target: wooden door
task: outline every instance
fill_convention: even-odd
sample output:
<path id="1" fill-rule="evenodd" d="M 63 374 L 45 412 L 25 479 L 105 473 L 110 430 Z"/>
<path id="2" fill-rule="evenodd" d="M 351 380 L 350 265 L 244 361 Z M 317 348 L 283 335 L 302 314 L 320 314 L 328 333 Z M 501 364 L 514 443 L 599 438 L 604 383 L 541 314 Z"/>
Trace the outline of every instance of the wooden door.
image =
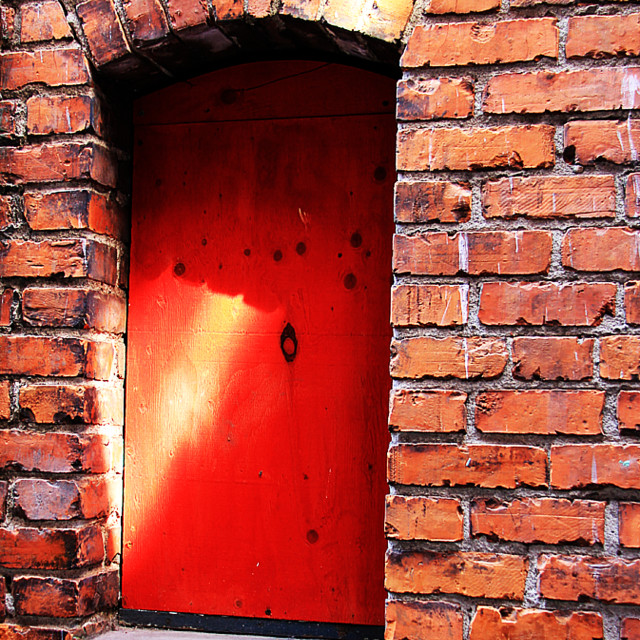
<path id="1" fill-rule="evenodd" d="M 389 324 L 394 146 L 394 80 L 340 65 L 290 61 L 249 64 L 220 71 L 141 99 L 136 106 L 126 419 L 125 501 L 123 549 L 123 607 L 133 609 L 340 623 L 383 624 L 383 518 L 387 432 Z"/>

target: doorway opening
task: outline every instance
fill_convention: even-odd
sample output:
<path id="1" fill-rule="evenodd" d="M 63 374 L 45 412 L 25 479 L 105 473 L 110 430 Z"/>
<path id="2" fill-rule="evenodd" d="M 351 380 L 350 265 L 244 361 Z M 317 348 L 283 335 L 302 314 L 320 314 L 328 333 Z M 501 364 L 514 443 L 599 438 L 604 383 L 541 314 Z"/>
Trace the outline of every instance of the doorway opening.
<path id="1" fill-rule="evenodd" d="M 378 636 L 384 623 L 384 500 L 386 483 L 389 316 L 395 129 L 394 79 L 340 64 L 292 60 L 250 63 L 217 71 L 138 99 L 134 108 L 135 134 L 127 378 L 122 596 L 124 621 L 217 631 L 324 637 Z"/>

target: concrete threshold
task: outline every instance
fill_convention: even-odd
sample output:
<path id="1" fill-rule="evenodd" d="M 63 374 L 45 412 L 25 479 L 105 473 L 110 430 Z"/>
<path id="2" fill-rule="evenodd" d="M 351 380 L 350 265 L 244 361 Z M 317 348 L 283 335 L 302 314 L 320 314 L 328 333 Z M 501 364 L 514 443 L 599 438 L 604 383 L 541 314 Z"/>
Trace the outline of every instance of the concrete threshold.
<path id="1" fill-rule="evenodd" d="M 236 635 L 211 633 L 196 631 L 187 631 L 145 628 L 119 627 L 100 636 L 100 640 L 288 640 L 286 637 L 278 638 L 250 635 Z"/>

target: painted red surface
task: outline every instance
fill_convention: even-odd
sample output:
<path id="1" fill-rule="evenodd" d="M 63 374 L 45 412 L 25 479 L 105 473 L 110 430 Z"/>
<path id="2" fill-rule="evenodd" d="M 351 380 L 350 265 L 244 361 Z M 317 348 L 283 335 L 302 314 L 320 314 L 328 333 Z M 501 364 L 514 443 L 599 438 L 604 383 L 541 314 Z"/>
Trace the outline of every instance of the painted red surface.
<path id="1" fill-rule="evenodd" d="M 123 582 L 123 605 L 128 608 L 344 623 L 383 624 L 383 517 L 387 431 L 389 317 L 394 151 L 393 80 L 358 70 L 313 62 L 257 63 L 218 72 L 140 100 L 137 105 L 128 352 Z"/>

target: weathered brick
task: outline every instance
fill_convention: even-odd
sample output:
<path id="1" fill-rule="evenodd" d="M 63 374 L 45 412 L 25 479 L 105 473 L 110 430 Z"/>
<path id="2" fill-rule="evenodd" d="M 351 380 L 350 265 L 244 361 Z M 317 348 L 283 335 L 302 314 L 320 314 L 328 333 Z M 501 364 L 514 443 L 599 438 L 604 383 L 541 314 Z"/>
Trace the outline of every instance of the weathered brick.
<path id="1" fill-rule="evenodd" d="M 556 544 L 565 543 L 602 544 L 604 540 L 604 519 L 605 503 L 591 501 L 548 498 L 526 498 L 510 501 L 478 498 L 471 503 L 471 528 L 473 536 L 484 535 L 502 540 L 526 543 L 539 543 Z"/>
<path id="2" fill-rule="evenodd" d="M 0 101 L 0 136 L 7 136 L 12 137 L 18 135 L 18 127 L 19 123 L 18 118 L 18 102 L 9 100 Z"/>
<path id="3" fill-rule="evenodd" d="M 616 285 L 611 283 L 570 283 L 566 284 L 546 283 L 518 283 L 493 282 L 483 284 L 481 298 L 479 316 L 480 322 L 489 325 L 541 325 L 552 324 L 564 326 L 594 326 L 600 323 L 606 313 L 615 314 Z"/>
<path id="4" fill-rule="evenodd" d="M 5 288 L 0 294 L 0 326 L 10 326 L 11 322 L 11 310 L 14 294 L 14 290 L 10 288 Z"/>
<path id="5" fill-rule="evenodd" d="M 592 352 L 594 343 L 593 339 L 581 339 L 573 337 L 518 337 L 513 340 L 513 373 L 516 377 L 525 379 L 562 380 L 582 380 L 590 378 L 593 374 Z"/>
<path id="6" fill-rule="evenodd" d="M 401 171 L 472 170 L 476 169 L 508 167 L 523 168 L 540 168 L 553 166 L 555 158 L 554 137 L 554 127 L 547 125 L 527 125 L 469 129 L 451 128 L 404 129 L 398 133 L 397 154 L 397 168 Z"/>
<path id="7" fill-rule="evenodd" d="M 123 5 L 129 28 L 135 44 L 139 46 L 160 40 L 168 34 L 169 29 L 163 8 L 157 0 L 124 0 Z"/>
<path id="8" fill-rule="evenodd" d="M 4 481 L 0 481 L 0 521 L 4 520 L 6 512 L 6 501 L 8 493 L 8 482 L 3 480 Z"/>
<path id="9" fill-rule="evenodd" d="M 14 199 L 10 196 L 0 196 L 0 232 L 14 225 L 15 221 L 13 211 L 13 205 Z"/>
<path id="10" fill-rule="evenodd" d="M 66 618 L 90 615 L 97 611 L 112 608 L 117 604 L 119 589 L 118 571 L 111 571 L 76 579 L 16 576 L 12 582 L 12 590 L 17 615 L 29 615 Z"/>
<path id="11" fill-rule="evenodd" d="M 640 430 L 640 392 L 630 391 L 621 391 L 618 397 L 617 414 L 619 425 L 619 429 L 624 430 Z"/>
<path id="12" fill-rule="evenodd" d="M 35 42 L 49 40 L 56 40 L 71 37 L 71 32 L 60 3 L 55 0 L 43 0 L 36 2 L 30 2 L 20 7 L 21 21 L 20 42 Z"/>
<path id="13" fill-rule="evenodd" d="M 484 111 L 490 113 L 527 113 L 592 111 L 640 108 L 640 93 L 628 88 L 640 85 L 640 68 L 614 68 L 608 67 L 573 71 L 521 73 L 504 74 L 493 77 L 488 82 L 483 105 Z"/>
<path id="14" fill-rule="evenodd" d="M 409 223 L 434 222 L 453 223 L 469 221 L 471 210 L 471 191 L 469 183 L 459 183 L 447 181 L 426 181 L 406 182 L 402 181 L 395 184 L 395 217 L 398 222 Z"/>
<path id="15" fill-rule="evenodd" d="M 392 431 L 415 432 L 448 432 L 463 431 L 466 423 L 466 416 L 465 403 L 467 396 L 464 392 L 444 390 L 428 390 L 424 391 L 402 389 L 391 392 L 389 424 Z"/>
<path id="16" fill-rule="evenodd" d="M 428 232 L 417 236 L 394 235 L 393 269 L 397 273 L 410 273 L 416 275 L 455 275 L 459 273 L 466 273 L 474 275 L 491 274 L 533 274 L 546 272 L 550 264 L 552 245 L 552 236 L 549 231 L 535 230 L 519 231 L 461 232 L 451 236 L 445 232 Z"/>
<path id="17" fill-rule="evenodd" d="M 640 173 L 635 173 L 628 176 L 626 184 L 625 195 L 625 211 L 627 216 L 632 217 L 640 217 Z"/>
<path id="18" fill-rule="evenodd" d="M 102 66 L 127 55 L 129 50 L 123 30 L 111 0 L 87 0 L 77 5 L 76 10 L 82 24 L 84 33 L 87 39 L 90 51 L 98 66 Z"/>
<path id="19" fill-rule="evenodd" d="M 110 470 L 112 463 L 112 446 L 106 437 L 101 435 L 90 435 L 82 436 L 70 433 L 34 432 L 14 430 L 9 431 L 3 430 L 0 434 L 0 468 L 13 468 L 25 471 L 38 471 L 56 473 L 86 472 L 93 473 L 104 473 Z"/>
<path id="20" fill-rule="evenodd" d="M 323 9 L 323 17 L 329 24 L 351 31 L 357 30 L 365 4 L 364 0 L 327 0 L 326 4 Z"/>
<path id="21" fill-rule="evenodd" d="M 621 631 L 621 640 L 640 640 L 640 619 L 636 618 L 625 618 L 622 620 Z"/>
<path id="22" fill-rule="evenodd" d="M 602 432 L 602 414 L 605 396 L 604 391 L 588 390 L 509 390 L 481 392 L 476 399 L 476 428 L 482 432 L 493 433 L 518 433 L 596 435 Z"/>
<path id="23" fill-rule="evenodd" d="M 81 50 L 75 46 L 55 49 L 43 49 L 35 51 L 20 51 L 0 53 L 0 66 L 4 72 L 0 76 L 0 89 L 5 90 L 18 89 L 28 84 L 41 83 L 50 86 L 77 85 L 88 83 L 90 79 L 89 68 L 86 60 Z"/>
<path id="24" fill-rule="evenodd" d="M 0 576 L 0 623 L 5 620 L 7 612 L 6 609 L 6 597 L 7 593 L 6 582 L 4 576 Z M 2 626 L 0 626 L 0 634 L 2 634 Z"/>
<path id="25" fill-rule="evenodd" d="M 591 164 L 598 160 L 604 160 L 619 164 L 634 162 L 638 160 L 638 153 L 636 149 L 640 149 L 640 120 L 629 119 L 621 122 L 611 121 L 573 121 L 565 124 L 564 137 L 565 154 L 573 155 L 576 162 L 582 164 Z"/>
<path id="26" fill-rule="evenodd" d="M 242 17 L 244 10 L 244 5 L 243 0 L 213 0 L 213 7 L 217 20 L 229 20 Z"/>
<path id="27" fill-rule="evenodd" d="M 16 12 L 14 7 L 7 6 L 5 3 L 0 6 L 0 40 L 9 42 L 13 40 L 16 32 Z"/>
<path id="28" fill-rule="evenodd" d="M 385 640 L 421 640 L 425 638 L 432 638 L 442 640 L 463 640 L 463 624 L 462 613 L 459 605 L 440 602 L 397 601 L 388 601 L 386 607 L 386 617 Z"/>
<path id="29" fill-rule="evenodd" d="M 603 602 L 631 604 L 640 604 L 640 560 L 627 560 L 615 557 L 551 556 L 542 554 L 537 564 L 540 574 L 540 592 L 543 597 L 558 600 L 567 600 L 576 601 L 583 598 L 589 598 Z"/>
<path id="30" fill-rule="evenodd" d="M 469 640 L 522 640 L 526 638 L 580 640 L 603 640 L 603 622 L 600 614 L 589 612 L 554 611 L 530 609 L 497 608 L 482 606 L 477 609 L 471 624 Z"/>
<path id="31" fill-rule="evenodd" d="M 473 597 L 519 599 L 523 598 L 528 562 L 526 557 L 512 555 L 461 551 L 448 553 L 428 552 L 389 553 L 387 557 L 385 586 L 389 591 L 403 593 L 443 593 L 458 594 Z"/>
<path id="32" fill-rule="evenodd" d="M 402 67 L 440 66 L 505 63 L 533 60 L 542 57 L 556 58 L 558 54 L 558 32 L 555 19 L 550 18 L 534 18 L 530 19 L 503 21 L 484 24 L 471 22 L 419 25 L 413 30 L 401 60 Z"/>
<path id="33" fill-rule="evenodd" d="M 402 540 L 424 540 L 446 542 L 461 541 L 463 537 L 463 517 L 462 508 L 459 500 L 442 498 L 411 497 L 393 495 L 387 496 L 386 503 L 385 533 L 388 538 Z"/>
<path id="34" fill-rule="evenodd" d="M 33 625 L 25 626 L 7 623 L 5 624 L 0 624 L 0 637 L 3 640 L 73 640 L 74 636 L 74 631 L 64 628 L 42 627 Z"/>
<path id="35" fill-rule="evenodd" d="M 369 36 L 390 42 L 396 41 L 403 33 L 411 15 L 414 3 L 413 0 L 376 0 L 370 7 L 369 11 L 363 15 L 362 22 L 361 31 Z"/>
<path id="36" fill-rule="evenodd" d="M 6 380 L 2 380 L 0 383 L 0 419 L 5 420 L 10 419 L 11 415 L 11 399 L 10 395 L 11 385 L 10 381 Z"/>
<path id="37" fill-rule="evenodd" d="M 467 379 L 482 377 L 488 378 L 500 375 L 506 366 L 507 354 L 505 343 L 502 339 L 473 337 L 467 338 L 451 337 L 442 339 L 427 337 L 418 337 L 392 341 L 391 375 L 398 378 L 411 378 L 434 377 L 438 378 L 453 377 Z"/>
<path id="38" fill-rule="evenodd" d="M 124 214 L 114 200 L 102 194 L 84 189 L 80 190 L 47 192 L 33 191 L 26 191 L 24 195 L 25 216 L 30 228 L 36 230 L 86 229 L 121 239 L 124 233 L 125 219 Z"/>
<path id="39" fill-rule="evenodd" d="M 640 548 L 640 503 L 621 502 L 619 505 L 619 512 L 618 516 L 619 526 L 619 541 L 622 546 L 636 548 Z"/>
<path id="40" fill-rule="evenodd" d="M 61 423 L 112 424 L 122 425 L 123 419 L 123 393 L 122 388 L 118 388 L 88 385 L 64 385 L 58 384 L 38 384 L 22 386 L 19 391 L 19 405 L 24 415 L 28 416 L 29 420 L 38 423 Z"/>
<path id="41" fill-rule="evenodd" d="M 614 217 L 616 213 L 616 198 L 614 176 L 582 176 L 508 178 L 487 182 L 483 185 L 483 204 L 485 218 L 506 218 L 521 216 L 534 218 L 593 217 Z"/>
<path id="42" fill-rule="evenodd" d="M 124 333 L 126 320 L 126 305 L 124 299 L 111 294 L 80 288 L 40 288 L 30 287 L 24 290 L 22 307 L 24 320 L 30 324 L 36 326 L 91 328 L 107 332 Z"/>
<path id="43" fill-rule="evenodd" d="M 96 525 L 76 529 L 42 529 L 30 528 L 0 529 L 0 566 L 15 569 L 70 569 L 91 566 L 102 562 L 104 555 L 104 545 L 101 531 Z"/>
<path id="44" fill-rule="evenodd" d="M 207 24 L 209 14 L 206 0 L 167 0 L 167 6 L 169 19 L 171 26 L 174 30 L 179 31 L 196 27 Z"/>
<path id="45" fill-rule="evenodd" d="M 474 103 L 474 89 L 472 80 L 461 78 L 411 78 L 407 80 L 399 80 L 397 92 L 397 116 L 399 120 L 423 120 L 443 118 L 466 118 L 472 114 Z"/>
<path id="46" fill-rule="evenodd" d="M 13 488 L 14 502 L 16 510 L 29 520 L 67 520 L 77 518 L 87 519 L 105 516 L 110 510 L 112 506 L 111 497 L 112 488 L 107 480 L 102 477 L 68 480 L 20 479 L 16 481 Z"/>
<path id="47" fill-rule="evenodd" d="M 568 22 L 568 33 L 566 45 L 566 54 L 568 58 L 583 57 L 626 56 L 636 56 L 640 54 L 640 12 L 626 15 L 596 15 L 571 17 Z"/>
<path id="48" fill-rule="evenodd" d="M 115 525 L 107 527 L 106 532 L 106 563 L 109 564 L 117 562 L 122 552 L 122 527 L 119 523 Z"/>
<path id="49" fill-rule="evenodd" d="M 466 324 L 468 313 L 468 289 L 466 285 L 400 285 L 392 288 L 391 322 L 396 326 L 449 326 Z"/>
<path id="50" fill-rule="evenodd" d="M 617 335 L 615 336 L 608 336 L 601 339 L 600 362 L 600 374 L 603 378 L 621 380 L 638 380 L 640 375 L 640 336 L 625 336 Z"/>
<path id="51" fill-rule="evenodd" d="M 638 250 L 640 243 L 640 230 L 617 227 L 599 228 L 570 229 L 565 235 L 562 245 L 562 264 L 578 271 L 612 271 L 616 270 L 633 271 L 640 271 L 640 256 Z"/>
<path id="52" fill-rule="evenodd" d="M 97 342 L 73 338 L 62 338 L 43 336 L 5 335 L 0 335 L 0 373 L 14 375 L 60 376 L 65 377 L 83 376 L 92 379 L 108 379 L 112 370 L 114 354 L 113 344 L 106 342 Z"/>
<path id="53" fill-rule="evenodd" d="M 102 128 L 97 100 L 89 96 L 33 96 L 27 100 L 27 129 L 29 133 L 39 135 L 55 133 L 78 133 L 92 128 L 100 133 Z"/>
<path id="54" fill-rule="evenodd" d="M 623 488 L 640 489 L 640 445 L 587 444 L 585 445 L 559 445 L 551 447 L 551 485 L 556 488 L 563 489 L 569 489 L 586 487 L 594 485 L 613 485 Z"/>
<path id="55" fill-rule="evenodd" d="M 247 14 L 255 18 L 263 18 L 268 16 L 271 12 L 271 0 L 247 0 Z"/>
<path id="56" fill-rule="evenodd" d="M 472 445 L 462 446 L 450 444 L 416 445 L 403 444 L 390 447 L 388 458 L 388 478 L 390 483 L 427 486 L 463 486 L 468 485 L 491 488 L 499 487 L 512 488 L 524 485 L 533 486 L 546 486 L 547 455 L 545 450 L 538 447 L 494 445 Z"/>
<path id="57" fill-rule="evenodd" d="M 464 14 L 469 13 L 491 11 L 499 8 L 500 4 L 499 0 L 429 0 L 424 9 L 425 13 L 434 14 L 455 13 Z"/>

